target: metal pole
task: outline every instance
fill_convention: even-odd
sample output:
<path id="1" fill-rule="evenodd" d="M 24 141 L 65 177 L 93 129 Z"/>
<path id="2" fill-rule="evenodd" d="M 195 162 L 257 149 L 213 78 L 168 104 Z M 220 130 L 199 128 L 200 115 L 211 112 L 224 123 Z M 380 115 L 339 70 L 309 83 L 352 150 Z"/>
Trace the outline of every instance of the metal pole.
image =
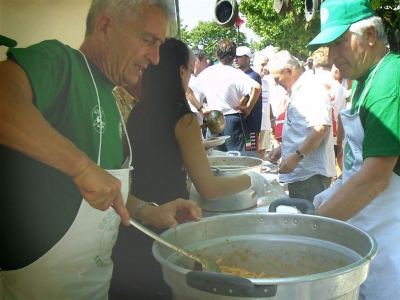
<path id="1" fill-rule="evenodd" d="M 175 0 L 175 6 L 177 22 L 177 37 L 180 41 L 181 39 L 181 28 L 180 21 L 179 4 L 179 0 Z"/>

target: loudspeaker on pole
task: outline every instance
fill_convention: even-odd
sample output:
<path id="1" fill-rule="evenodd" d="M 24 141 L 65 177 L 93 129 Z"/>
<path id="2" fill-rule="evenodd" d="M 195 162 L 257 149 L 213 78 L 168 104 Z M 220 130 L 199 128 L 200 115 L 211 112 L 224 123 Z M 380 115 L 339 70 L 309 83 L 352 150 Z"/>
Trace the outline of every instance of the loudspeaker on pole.
<path id="1" fill-rule="evenodd" d="M 238 17 L 238 5 L 236 0 L 216 0 L 214 10 L 214 18 L 218 25 L 224 28 L 226 28 L 230 27 L 234 25 Z"/>

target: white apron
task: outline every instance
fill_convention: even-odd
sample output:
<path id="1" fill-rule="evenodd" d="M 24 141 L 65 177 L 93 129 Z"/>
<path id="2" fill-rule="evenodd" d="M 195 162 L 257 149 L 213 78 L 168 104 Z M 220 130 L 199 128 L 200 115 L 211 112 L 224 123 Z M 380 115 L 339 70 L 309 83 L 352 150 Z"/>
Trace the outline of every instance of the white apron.
<path id="1" fill-rule="evenodd" d="M 76 217 L 73 223 L 65 235 L 47 253 L 31 264 L 21 269 L 1 272 L 0 277 L 0 299 L 24 300 L 28 299 L 43 300 L 62 300 L 66 299 L 73 300 L 103 300 L 108 299 L 108 291 L 113 269 L 111 258 L 112 249 L 117 239 L 120 218 L 113 210 L 101 211 L 90 206 L 87 201 L 83 199 Z M 121 181 L 121 190 L 124 202 L 126 203 L 129 191 L 129 173 L 131 168 L 131 154 L 121 169 L 106 170 Z M 98 160 L 100 166 L 101 140 L 102 130 L 100 130 L 100 143 Z M 100 108 L 100 102 L 95 82 L 92 77 Z M 86 63 L 90 73 L 92 75 L 90 68 L 85 58 Z M 122 120 L 123 125 L 126 134 L 126 129 Z M 129 140 L 127 141 L 131 152 Z"/>
<path id="2" fill-rule="evenodd" d="M 369 274 L 365 282 L 360 289 L 360 299 L 380 299 L 384 300 L 399 299 L 400 295 L 400 201 L 400 177 L 393 172 L 391 178 L 389 187 L 380 194 L 360 212 L 355 216 L 347 221 L 347 222 L 365 230 L 377 240 L 378 244 L 378 255 L 371 261 Z M 362 152 L 362 144 L 364 137 L 364 132 L 359 115 L 359 107 L 357 112 L 351 116 L 350 110 L 345 110 L 340 113 L 344 129 L 345 135 L 343 170 L 342 180 L 344 185 L 347 180 L 361 169 L 363 163 Z M 380 64 L 378 64 L 367 87 L 363 93 L 360 105 L 363 101 L 375 74 Z"/>

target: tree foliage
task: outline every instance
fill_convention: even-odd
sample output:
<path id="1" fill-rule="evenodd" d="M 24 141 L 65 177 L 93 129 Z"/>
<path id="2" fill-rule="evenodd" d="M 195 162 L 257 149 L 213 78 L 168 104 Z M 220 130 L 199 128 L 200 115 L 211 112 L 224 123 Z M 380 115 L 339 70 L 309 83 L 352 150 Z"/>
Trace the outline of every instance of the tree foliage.
<path id="1" fill-rule="evenodd" d="M 270 0 L 241 0 L 239 10 L 247 19 L 247 27 L 252 29 L 263 40 L 258 44 L 251 45 L 257 49 L 261 49 L 268 45 L 273 45 L 281 49 L 285 49 L 290 51 L 296 56 L 303 59 L 311 55 L 306 46 L 320 31 L 320 22 L 319 13 L 317 13 L 310 23 L 306 22 L 304 11 L 305 7 L 305 0 L 289 0 L 289 10 L 284 17 L 277 13 L 274 8 L 274 1 Z M 399 0 L 371 0 L 372 6 L 383 19 L 391 48 L 399 53 L 400 45 L 400 10 L 394 9 L 400 5 Z M 396 41 L 396 34 L 398 35 Z"/>
<path id="2" fill-rule="evenodd" d="M 376 12 L 383 20 L 391 49 L 395 51 L 396 53 L 400 53 L 400 0 L 371 0 L 371 6 Z"/>
<path id="3" fill-rule="evenodd" d="M 190 46 L 194 49 L 198 49 L 198 45 L 203 45 L 205 51 L 208 57 L 215 61 L 216 59 L 215 54 L 217 45 L 220 40 L 224 39 L 228 39 L 235 42 L 238 45 L 248 45 L 246 35 L 242 32 L 239 31 L 239 35 L 236 27 L 223 28 L 213 21 L 199 21 L 198 25 L 189 31 L 186 25 L 181 25 L 181 38 L 183 42 Z"/>
<path id="4" fill-rule="evenodd" d="M 263 48 L 268 45 L 272 45 L 281 49 L 288 50 L 296 56 L 303 59 L 311 54 L 305 47 L 311 39 L 319 33 L 319 22 L 311 22 L 306 29 L 306 22 L 304 14 L 304 0 L 291 0 L 293 9 L 284 16 L 277 13 L 274 8 L 274 1 L 268 0 L 241 0 L 239 11 L 246 16 L 247 20 L 246 26 L 254 31 L 254 33 L 261 37 L 261 42 L 257 48 Z"/>

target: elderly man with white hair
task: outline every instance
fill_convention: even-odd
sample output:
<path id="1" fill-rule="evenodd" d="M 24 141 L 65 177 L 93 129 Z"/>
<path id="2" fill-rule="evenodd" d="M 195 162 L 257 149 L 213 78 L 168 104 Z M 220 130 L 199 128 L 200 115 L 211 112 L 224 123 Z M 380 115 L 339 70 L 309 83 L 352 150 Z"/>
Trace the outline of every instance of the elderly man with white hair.
<path id="1" fill-rule="evenodd" d="M 312 74 L 306 72 L 297 59 L 287 51 L 280 51 L 270 60 L 267 66 L 276 83 L 282 86 L 289 93 L 289 101 L 286 116 L 283 127 L 282 144 L 269 153 L 268 158 L 270 162 L 275 163 L 282 157 L 282 161 L 278 170 L 280 182 L 287 183 L 290 198 L 301 198 L 313 201 L 314 197 L 329 187 L 336 173 L 335 164 L 332 128 L 332 116 L 330 98 L 324 85 Z"/>
<path id="2" fill-rule="evenodd" d="M 379 248 L 377 256 L 372 260 L 368 277 L 360 290 L 360 299 L 398 299 L 400 292 L 400 211 L 399 206 L 400 188 L 400 56 L 390 51 L 386 44 L 386 37 L 382 19 L 375 15 L 369 0 L 325 0 L 321 6 L 321 32 L 307 45 L 311 51 L 323 45 L 329 47 L 329 60 L 333 62 L 343 77 L 354 80 L 350 98 L 351 108 L 339 112 L 345 133 L 343 171 L 341 179 L 336 180 L 334 185 L 326 191 L 316 196 L 314 202 L 317 208 L 316 214 L 345 221 L 367 231 L 376 238 Z"/>
<path id="3" fill-rule="evenodd" d="M 191 219 L 199 220 L 202 212 L 193 201 L 178 199 L 156 207 L 129 194 L 130 154 L 124 164 L 123 143 L 124 123 L 112 93 L 114 87 L 135 84 L 145 68 L 159 62 L 159 48 L 166 38 L 168 20 L 174 20 L 174 7 L 167 1 L 93 0 L 88 13 L 85 37 L 79 49 L 74 49 L 56 40 L 48 40 L 23 48 L 8 49 L 7 60 L 0 62 L 0 122 L 2 126 L 0 138 L 0 149 L 2 188 L 0 218 L 0 299 L 96 299 L 107 300 L 113 269 L 111 255 L 121 221 L 128 226 L 130 217 L 140 219 L 147 224 L 167 228 L 177 225 L 190 215 Z"/>

